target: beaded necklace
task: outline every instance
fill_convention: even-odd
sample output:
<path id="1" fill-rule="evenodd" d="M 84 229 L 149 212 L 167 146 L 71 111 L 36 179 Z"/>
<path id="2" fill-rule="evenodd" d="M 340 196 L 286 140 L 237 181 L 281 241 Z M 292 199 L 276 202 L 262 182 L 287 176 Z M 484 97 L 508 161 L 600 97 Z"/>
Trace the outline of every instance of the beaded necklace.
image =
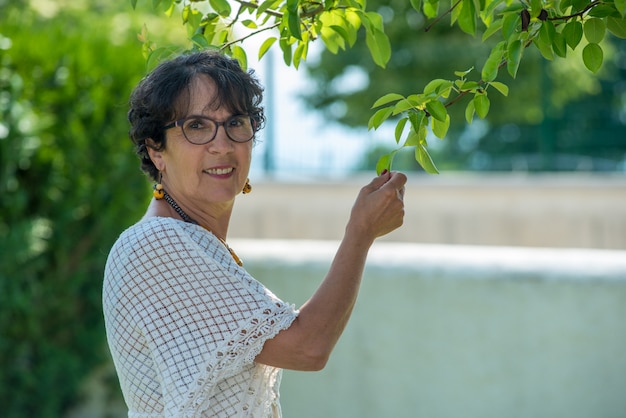
<path id="1" fill-rule="evenodd" d="M 199 225 L 197 222 L 184 212 L 184 211 L 164 189 L 163 191 L 163 198 L 176 212 L 185 222 L 194 224 Z M 241 260 L 231 247 L 227 244 L 225 240 L 214 234 L 223 245 L 224 245 L 231 255 L 236 263 L 240 266 L 243 266 L 243 262 Z M 210 229 L 206 228 L 205 229 L 210 232 L 213 233 Z"/>

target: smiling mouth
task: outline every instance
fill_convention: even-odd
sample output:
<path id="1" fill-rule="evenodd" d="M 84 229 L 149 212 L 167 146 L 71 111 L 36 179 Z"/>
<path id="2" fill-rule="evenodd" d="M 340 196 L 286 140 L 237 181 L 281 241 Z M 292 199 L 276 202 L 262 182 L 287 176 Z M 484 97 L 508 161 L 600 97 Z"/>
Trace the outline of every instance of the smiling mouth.
<path id="1" fill-rule="evenodd" d="M 222 168 L 208 169 L 203 171 L 207 173 L 207 174 L 216 175 L 224 175 L 229 174 L 234 171 L 234 168 L 230 167 L 231 168 Z"/>

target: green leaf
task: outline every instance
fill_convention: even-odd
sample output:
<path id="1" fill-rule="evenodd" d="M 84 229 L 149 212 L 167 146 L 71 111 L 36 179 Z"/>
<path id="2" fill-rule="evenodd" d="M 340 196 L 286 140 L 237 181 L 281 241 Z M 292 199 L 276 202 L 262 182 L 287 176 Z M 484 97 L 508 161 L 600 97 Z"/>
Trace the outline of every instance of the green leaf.
<path id="1" fill-rule="evenodd" d="M 351 40 L 351 36 L 348 32 L 343 26 L 335 25 L 331 25 L 330 28 L 337 32 L 341 37 L 343 39 L 350 44 Z M 345 45 L 344 48 L 345 50 Z"/>
<path id="2" fill-rule="evenodd" d="M 387 107 L 378 110 L 374 114 L 368 121 L 368 128 L 369 130 L 373 129 L 377 129 L 381 124 L 393 114 L 393 107 Z"/>
<path id="3" fill-rule="evenodd" d="M 423 4 L 423 11 L 426 17 L 430 19 L 433 19 L 437 17 L 438 13 L 439 5 L 439 1 L 434 1 L 426 0 Z"/>
<path id="4" fill-rule="evenodd" d="M 522 45 L 522 41 L 519 40 L 511 42 L 508 46 L 506 64 L 506 68 L 510 76 L 514 78 L 517 76 L 517 70 L 519 69 L 519 65 L 522 60 L 522 52 L 524 52 L 524 48 Z"/>
<path id="5" fill-rule="evenodd" d="M 229 16 L 231 12 L 231 8 L 230 3 L 226 0 L 209 0 L 209 2 L 213 10 L 223 17 L 225 17 Z"/>
<path id="6" fill-rule="evenodd" d="M 499 30 L 502 29 L 503 21 L 503 19 L 499 19 L 490 24 L 485 31 L 482 36 L 482 43 L 494 34 Z"/>
<path id="7" fill-rule="evenodd" d="M 420 128 L 418 132 L 411 130 L 406 140 L 402 146 L 404 147 L 415 146 L 419 145 L 425 139 L 427 131 L 424 129 Z"/>
<path id="8" fill-rule="evenodd" d="M 626 18 L 626 0 L 614 0 L 614 3 L 615 7 L 620 14 L 621 14 L 622 18 Z"/>
<path id="9" fill-rule="evenodd" d="M 184 25 L 188 22 L 189 16 L 191 10 L 191 6 L 190 5 L 186 5 L 183 9 L 181 14 L 182 16 L 183 25 Z"/>
<path id="10" fill-rule="evenodd" d="M 480 118 L 484 119 L 487 115 L 489 111 L 490 105 L 490 101 L 486 94 L 475 94 L 473 101 L 476 113 Z"/>
<path id="11" fill-rule="evenodd" d="M 357 13 L 348 10 L 343 17 L 344 27 L 348 35 L 347 39 L 350 46 L 353 46 L 356 42 L 358 38 L 358 30 L 361 25 L 361 21 Z"/>
<path id="12" fill-rule="evenodd" d="M 583 25 L 578 21 L 572 21 L 567 23 L 563 29 L 562 33 L 568 46 L 573 50 L 577 47 L 581 40 L 583 35 Z"/>
<path id="13" fill-rule="evenodd" d="M 383 96 L 376 100 L 377 101 L 373 104 L 372 108 L 375 108 L 396 101 L 404 99 L 404 96 L 394 93 L 390 93 Z"/>
<path id="14" fill-rule="evenodd" d="M 484 65 L 482 70 L 481 75 L 483 81 L 488 82 L 493 81 L 497 76 L 499 67 L 502 62 L 503 54 L 504 49 L 505 45 L 504 41 L 501 41 L 493 48 L 489 56 Z"/>
<path id="15" fill-rule="evenodd" d="M 582 52 L 583 61 L 585 65 L 591 72 L 595 73 L 601 68 L 603 60 L 603 51 L 599 44 L 591 43 L 586 45 Z"/>
<path id="16" fill-rule="evenodd" d="M 436 94 L 437 96 L 441 96 L 445 95 L 446 91 L 452 87 L 452 82 L 448 80 L 442 79 L 434 79 L 427 84 L 424 88 L 424 94 L 428 95 L 432 93 Z"/>
<path id="17" fill-rule="evenodd" d="M 588 0 L 572 0 L 571 5 L 574 12 L 579 12 L 589 5 L 590 1 Z"/>
<path id="18" fill-rule="evenodd" d="M 301 60 L 305 60 L 307 55 L 308 49 L 308 42 L 306 41 L 300 41 L 294 52 L 293 57 L 293 63 L 295 68 L 298 69 L 300 64 Z"/>
<path id="19" fill-rule="evenodd" d="M 558 10 L 561 14 L 565 14 L 565 12 L 568 8 L 572 6 L 572 0 L 561 0 Z"/>
<path id="20" fill-rule="evenodd" d="M 476 89 L 480 86 L 478 83 L 479 82 L 471 81 L 465 81 L 460 84 L 459 89 L 463 91 L 469 90 L 472 91 Z"/>
<path id="21" fill-rule="evenodd" d="M 447 113 L 444 121 L 440 121 L 432 117 L 431 126 L 432 130 L 435 135 L 440 139 L 444 139 L 446 135 L 450 125 L 450 117 Z"/>
<path id="22" fill-rule="evenodd" d="M 626 19 L 620 19 L 612 17 L 607 17 L 607 27 L 610 32 L 614 35 L 619 38 L 626 39 Z"/>
<path id="23" fill-rule="evenodd" d="M 287 9 L 283 18 L 287 17 L 287 26 L 290 32 L 291 36 L 299 40 L 302 40 L 301 27 L 301 23 L 299 15 L 297 11 L 293 12 Z"/>
<path id="24" fill-rule="evenodd" d="M 150 70 L 154 68 L 161 62 L 169 58 L 173 55 L 174 51 L 170 48 L 161 47 L 151 51 L 149 55 L 146 63 L 146 67 Z"/>
<path id="25" fill-rule="evenodd" d="M 209 47 L 210 45 L 206 38 L 202 35 L 200 34 L 196 34 L 190 38 L 191 42 L 195 45 L 199 47 L 201 49 L 205 49 Z"/>
<path id="26" fill-rule="evenodd" d="M 264 41 L 259 49 L 258 58 L 259 60 L 265 55 L 272 45 L 276 42 L 277 38 L 273 37 L 270 37 Z"/>
<path id="27" fill-rule="evenodd" d="M 419 111 L 415 112 L 410 112 L 409 117 L 411 124 L 412 131 L 418 133 L 424 128 L 428 121 L 426 115 L 424 111 Z"/>
<path id="28" fill-rule="evenodd" d="M 393 114 L 395 115 L 412 109 L 415 107 L 413 103 L 409 100 L 408 99 L 404 99 L 399 101 L 393 106 Z"/>
<path id="29" fill-rule="evenodd" d="M 429 114 L 434 118 L 438 120 L 443 122 L 446 120 L 447 112 L 446 108 L 439 100 L 434 100 L 426 103 L 426 108 Z"/>
<path id="30" fill-rule="evenodd" d="M 562 34 L 557 32 L 554 35 L 552 46 L 554 51 L 556 55 L 560 57 L 565 58 L 567 54 L 567 46 L 565 38 Z"/>
<path id="31" fill-rule="evenodd" d="M 504 39 L 508 41 L 510 38 L 516 34 L 517 27 L 521 24 L 521 18 L 519 13 L 511 13 L 506 15 L 503 19 L 502 28 L 502 34 Z"/>
<path id="32" fill-rule="evenodd" d="M 471 100 L 466 107 L 465 112 L 465 118 L 468 124 L 472 123 L 475 112 L 475 107 L 474 102 L 475 101 Z"/>
<path id="33" fill-rule="evenodd" d="M 233 45 L 231 49 L 233 58 L 237 59 L 237 60 L 242 68 L 242 69 L 247 70 L 247 57 L 246 53 L 243 48 L 238 45 Z"/>
<path id="34" fill-rule="evenodd" d="M 603 19 L 599 18 L 589 18 L 584 24 L 584 33 L 585 37 L 590 44 L 596 44 L 600 43 L 603 39 L 605 35 L 606 30 L 606 26 Z"/>
<path id="35" fill-rule="evenodd" d="M 279 41 L 279 45 L 283 53 L 283 60 L 287 66 L 290 66 L 292 61 L 292 47 L 285 37 L 281 37 Z"/>
<path id="36" fill-rule="evenodd" d="M 471 67 L 471 68 L 465 71 L 455 71 L 454 74 L 458 77 L 464 78 L 464 77 L 472 71 L 474 70 L 474 67 Z"/>
<path id="37" fill-rule="evenodd" d="M 539 50 L 543 57 L 548 60 L 553 60 L 554 58 L 554 54 L 552 48 L 552 43 L 548 44 L 544 42 L 539 38 L 536 38 L 532 41 Z"/>
<path id="38" fill-rule="evenodd" d="M 488 84 L 493 87 L 501 93 L 502 95 L 507 96 L 508 96 L 509 90 L 508 86 L 500 82 L 493 81 Z"/>
<path id="39" fill-rule="evenodd" d="M 130 0 L 131 7 L 134 9 L 136 9 L 137 0 Z"/>
<path id="40" fill-rule="evenodd" d="M 246 19 L 242 21 L 243 26 L 244 26 L 250 29 L 257 29 L 258 27 L 257 23 L 255 21 L 248 19 Z"/>
<path id="41" fill-rule="evenodd" d="M 609 16 L 617 17 L 617 18 L 621 17 L 620 13 L 617 10 L 615 6 L 611 1 L 606 3 L 597 5 L 590 10 L 587 17 L 605 18 Z"/>
<path id="42" fill-rule="evenodd" d="M 343 40 L 338 33 L 327 26 L 322 26 L 320 33 L 321 37 L 326 47 L 331 53 L 336 54 L 338 53 L 340 48 L 341 48 L 345 45 Z"/>
<path id="43" fill-rule="evenodd" d="M 384 69 L 391 55 L 391 48 L 389 40 L 384 32 L 383 21 L 382 16 L 377 13 L 371 12 L 361 13 L 361 19 L 366 31 L 366 44 L 375 63 Z"/>
<path id="44" fill-rule="evenodd" d="M 376 165 L 376 171 L 379 176 L 381 174 L 383 170 L 391 171 L 392 162 L 397 150 L 395 150 L 387 154 L 382 155 L 379 159 Z"/>
<path id="45" fill-rule="evenodd" d="M 276 6 L 279 3 L 275 0 L 266 0 L 259 5 L 256 12 L 257 17 L 264 13 L 268 10 Z"/>
<path id="46" fill-rule="evenodd" d="M 415 149 L 415 156 L 416 160 L 425 171 L 430 174 L 440 174 L 434 163 L 431 157 L 426 149 L 422 144 L 418 144 Z"/>
<path id="47" fill-rule="evenodd" d="M 420 0 L 410 0 L 410 3 L 414 10 L 418 11 L 419 12 L 421 11 L 422 1 Z"/>
<path id="48" fill-rule="evenodd" d="M 399 143 L 400 140 L 405 127 L 408 120 L 408 117 L 403 117 L 405 118 L 400 119 L 397 124 L 394 132 L 395 136 L 396 143 Z"/>
<path id="49" fill-rule="evenodd" d="M 476 12 L 473 0 L 463 0 L 462 5 L 458 19 L 458 24 L 461 29 L 465 32 L 471 35 L 475 35 L 476 29 Z"/>
<path id="50" fill-rule="evenodd" d="M 530 10 L 532 18 L 533 17 L 538 17 L 542 9 L 543 4 L 542 0 L 530 0 L 531 10 Z"/>
<path id="51" fill-rule="evenodd" d="M 542 22 L 541 27 L 539 33 L 539 40 L 543 43 L 550 46 L 553 42 L 554 36 L 556 32 L 554 25 L 551 21 L 546 20 Z"/>

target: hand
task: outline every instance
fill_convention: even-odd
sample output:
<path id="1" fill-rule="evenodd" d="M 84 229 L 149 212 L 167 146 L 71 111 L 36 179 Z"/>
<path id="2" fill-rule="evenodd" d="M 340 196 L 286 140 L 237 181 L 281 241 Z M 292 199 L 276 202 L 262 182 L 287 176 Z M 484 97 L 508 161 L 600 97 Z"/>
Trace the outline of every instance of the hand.
<path id="1" fill-rule="evenodd" d="M 383 172 L 380 176 L 376 177 L 367 185 L 362 188 L 353 206 L 346 230 L 351 233 L 357 234 L 360 238 L 371 241 L 394 230 L 402 225 L 404 214 L 404 205 L 403 198 L 407 179 L 404 174 L 396 172 Z"/>

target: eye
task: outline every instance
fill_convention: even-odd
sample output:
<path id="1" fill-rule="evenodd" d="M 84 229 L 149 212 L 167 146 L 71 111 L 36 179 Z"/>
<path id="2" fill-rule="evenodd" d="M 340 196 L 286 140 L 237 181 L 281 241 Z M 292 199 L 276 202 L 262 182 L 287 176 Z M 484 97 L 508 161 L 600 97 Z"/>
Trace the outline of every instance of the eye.
<path id="1" fill-rule="evenodd" d="M 250 126 L 251 124 L 250 117 L 246 116 L 236 116 L 232 118 L 231 118 L 228 123 L 229 126 L 235 128 L 242 128 L 242 127 L 246 128 Z"/>
<path id="2" fill-rule="evenodd" d="M 186 121 L 184 125 L 184 129 L 195 130 L 199 130 L 206 129 L 210 127 L 210 122 L 207 120 L 200 118 L 194 118 Z"/>

